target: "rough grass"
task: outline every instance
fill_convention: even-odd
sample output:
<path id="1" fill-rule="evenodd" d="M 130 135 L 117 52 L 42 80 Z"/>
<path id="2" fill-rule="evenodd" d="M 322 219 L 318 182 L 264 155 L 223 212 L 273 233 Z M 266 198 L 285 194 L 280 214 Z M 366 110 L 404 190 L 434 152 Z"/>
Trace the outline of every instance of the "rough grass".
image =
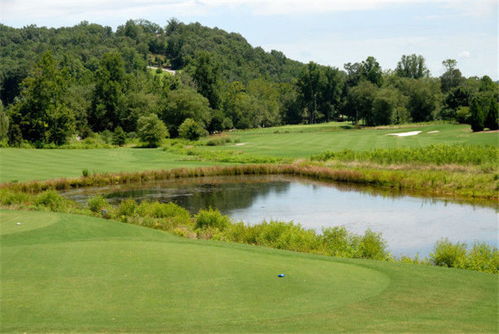
<path id="1" fill-rule="evenodd" d="M 325 161 L 329 160 L 348 161 L 368 161 L 381 164 L 406 164 L 411 163 L 424 164 L 447 165 L 455 164 L 460 165 L 489 165 L 494 166 L 497 164 L 499 155 L 499 147 L 490 146 L 460 145 L 431 145 L 426 147 L 416 148 L 406 148 L 378 149 L 367 151 L 359 151 L 345 150 L 336 152 L 332 151 L 327 151 L 313 157 L 312 160 Z"/>
<path id="2" fill-rule="evenodd" d="M 477 145 L 492 145 L 497 147 L 499 143 L 497 133 L 473 133 L 468 125 L 460 125 L 440 123 L 432 124 L 409 124 L 402 127 L 391 127 L 356 129 L 352 128 L 348 123 L 329 123 L 313 125 L 297 125 L 269 128 L 235 131 L 229 133 L 229 138 L 239 144 L 228 144 L 224 146 L 204 147 L 205 150 L 232 150 L 254 154 L 285 158 L 307 158 L 325 151 L 339 151 L 347 149 L 355 151 L 367 151 L 375 149 L 382 149 L 406 147 L 418 148 L 438 144 L 452 145 L 456 144 Z M 404 137 L 390 136 L 386 134 L 414 131 L 423 131 L 419 135 Z"/>
<path id="3" fill-rule="evenodd" d="M 2 332 L 60 333 L 64 332 L 177 333 L 324 333 L 338 332 L 359 333 L 393 332 L 416 333 L 497 333 L 497 277 L 490 274 L 420 265 L 383 263 L 377 261 L 338 259 L 221 242 L 181 239 L 160 231 L 90 217 L 50 213 L 1 210 L 0 227 L 9 226 L 11 231 L 0 236 L 2 269 L 0 273 L 2 301 L 0 326 Z M 36 225 L 45 220 L 50 221 L 46 226 Z M 287 274 L 285 278 L 276 278 L 279 273 Z M 20 230 L 33 224 L 33 229 Z"/>

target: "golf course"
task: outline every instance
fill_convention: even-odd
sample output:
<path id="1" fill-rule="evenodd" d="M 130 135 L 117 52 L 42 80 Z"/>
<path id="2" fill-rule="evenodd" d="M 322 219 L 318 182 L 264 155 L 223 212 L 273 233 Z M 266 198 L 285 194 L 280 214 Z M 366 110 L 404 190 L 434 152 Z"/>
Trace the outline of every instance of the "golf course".
<path id="1" fill-rule="evenodd" d="M 378 261 L 342 259 L 219 242 L 185 239 L 160 231 L 85 216 L 37 212 L 1 210 L 2 298 L 1 324 L 3 333 L 115 333 L 119 332 L 192 333 L 299 333 L 303 332 L 326 333 L 336 332 L 355 333 L 417 332 L 422 333 L 493 333 L 497 327 L 497 275 L 420 265 L 383 263 Z"/>
<path id="2" fill-rule="evenodd" d="M 497 71 L 497 18 L 497 1 L 405 1 L 395 0 L 165 1 L 43 1 L 2 1 L 0 16 L 0 334 L 321 334 L 341 333 L 376 334 L 499 334 L 499 79 Z"/>

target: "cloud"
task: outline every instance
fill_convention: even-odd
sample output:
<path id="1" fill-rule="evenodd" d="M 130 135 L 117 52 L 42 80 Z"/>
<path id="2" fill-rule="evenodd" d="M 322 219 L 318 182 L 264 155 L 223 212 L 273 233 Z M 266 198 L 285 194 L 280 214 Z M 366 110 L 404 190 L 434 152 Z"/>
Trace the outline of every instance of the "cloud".
<path id="1" fill-rule="evenodd" d="M 395 5 L 400 6 L 415 4 L 423 4 L 429 6 L 436 6 L 455 10 L 464 14 L 477 16 L 490 15 L 496 15 L 498 0 L 306 0 L 190 0 L 84 0 L 0 0 L 0 10 L 3 14 L 0 18 L 3 22 L 8 18 L 26 16 L 30 18 L 42 17 L 47 18 L 53 18 L 62 16 L 85 17 L 90 20 L 94 16 L 101 17 L 107 15 L 130 15 L 134 17 L 145 16 L 152 13 L 165 12 L 170 17 L 177 15 L 207 15 L 214 10 L 221 9 L 244 9 L 255 15 L 268 15 L 311 14 L 348 11 L 373 10 Z"/>
<path id="2" fill-rule="evenodd" d="M 461 52 L 460 52 L 458 56 L 461 58 L 470 58 L 471 54 L 469 51 L 465 50 Z"/>

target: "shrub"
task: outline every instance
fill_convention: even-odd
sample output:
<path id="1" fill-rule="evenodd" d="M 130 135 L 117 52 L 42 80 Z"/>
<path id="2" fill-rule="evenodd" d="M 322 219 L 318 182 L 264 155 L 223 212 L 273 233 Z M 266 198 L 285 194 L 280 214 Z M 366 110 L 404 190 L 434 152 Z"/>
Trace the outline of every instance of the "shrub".
<path id="1" fill-rule="evenodd" d="M 462 268 L 466 260 L 466 245 L 463 243 L 459 243 L 453 244 L 447 239 L 442 239 L 436 243 L 434 250 L 430 255 L 430 259 L 432 263 L 439 266 L 454 267 L 458 267 Z"/>
<path id="2" fill-rule="evenodd" d="M 124 130 L 119 126 L 115 129 L 115 130 L 113 134 L 112 143 L 115 145 L 122 146 L 125 144 L 126 140 L 126 134 Z"/>
<path id="3" fill-rule="evenodd" d="M 97 213 L 102 212 L 100 211 L 106 208 L 109 207 L 109 203 L 107 201 L 103 196 L 99 195 L 89 198 L 88 201 L 88 206 L 91 211 Z"/>
<path id="4" fill-rule="evenodd" d="M 179 136 L 185 139 L 192 140 L 197 140 L 201 137 L 206 135 L 207 133 L 205 129 L 197 122 L 191 118 L 187 118 L 179 127 Z"/>
<path id="5" fill-rule="evenodd" d="M 323 229 L 321 238 L 323 243 L 326 254 L 333 256 L 348 257 L 352 257 L 354 253 L 354 244 L 356 243 L 345 227 L 341 226 L 336 227 L 332 227 Z"/>
<path id="6" fill-rule="evenodd" d="M 205 210 L 200 210 L 195 217 L 195 228 L 198 229 L 216 228 L 222 231 L 230 225 L 230 221 L 229 217 L 222 215 L 219 210 L 215 210 L 211 209 Z"/>
<path id="7" fill-rule="evenodd" d="M 66 206 L 66 199 L 60 195 L 55 191 L 51 190 L 40 193 L 36 196 L 35 203 L 36 206 L 49 208 L 50 210 L 54 211 L 58 211 L 64 209 Z"/>
<path id="8" fill-rule="evenodd" d="M 168 131 L 164 123 L 154 114 L 149 115 L 140 117 L 138 121 L 138 135 L 141 140 L 149 147 L 157 147 L 161 142 L 164 138 L 170 137 Z"/>
<path id="9" fill-rule="evenodd" d="M 146 216 L 156 218 L 169 218 L 179 216 L 186 217 L 190 217 L 190 213 L 185 209 L 173 203 L 146 202 L 142 202 L 137 208 L 137 213 L 142 216 Z"/>
<path id="10" fill-rule="evenodd" d="M 135 213 L 137 209 L 137 205 L 134 199 L 126 199 L 122 201 L 121 202 L 117 209 L 117 215 L 120 216 L 133 216 Z"/>
<path id="11" fill-rule="evenodd" d="M 15 191 L 11 191 L 3 189 L 1 190 L 0 191 L 0 204 L 5 205 L 16 205 L 25 204 L 29 203 L 32 199 L 32 195 L 30 195 L 24 192 Z"/>
<path id="12" fill-rule="evenodd" d="M 85 168 L 85 169 L 82 170 L 82 176 L 84 177 L 88 177 L 89 175 L 89 170 Z"/>
<path id="13" fill-rule="evenodd" d="M 386 243 L 382 238 L 380 233 L 376 233 L 368 229 L 364 234 L 359 241 L 358 249 L 356 253 L 356 257 L 379 260 L 385 260 L 389 258 L 389 254 L 386 250 Z"/>
<path id="14" fill-rule="evenodd" d="M 465 269 L 491 273 L 499 273 L 499 253 L 498 249 L 489 245 L 485 243 L 476 243 L 468 253 L 466 258 L 465 265 Z"/>

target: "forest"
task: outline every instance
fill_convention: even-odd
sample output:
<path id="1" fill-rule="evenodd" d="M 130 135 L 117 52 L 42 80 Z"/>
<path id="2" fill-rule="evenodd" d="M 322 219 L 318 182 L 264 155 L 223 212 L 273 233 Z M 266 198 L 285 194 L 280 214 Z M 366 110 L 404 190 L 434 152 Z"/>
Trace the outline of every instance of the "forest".
<path id="1" fill-rule="evenodd" d="M 83 21 L 74 27 L 52 28 L 28 26 L 18 29 L 0 25 L 0 147 L 52 147 L 80 141 L 103 142 L 122 146 L 129 140 L 140 140 L 145 146 L 156 147 L 165 138 L 182 137 L 193 141 L 205 135 L 231 129 L 245 129 L 290 124 L 309 124 L 334 121 L 350 121 L 357 126 L 373 126 L 442 120 L 470 124 L 473 131 L 498 130 L 499 85 L 489 77 L 464 77 L 455 59 L 442 60 L 444 72 L 440 77 L 431 76 L 422 55 L 402 55 L 395 69 L 383 69 L 373 56 L 360 62 L 344 64 L 343 69 L 311 63 L 305 64 L 289 59 L 281 52 L 274 50 L 267 52 L 259 47 L 253 47 L 239 34 L 203 26 L 198 23 L 186 24 L 171 18 L 165 27 L 145 20 L 130 20 L 116 29 Z"/>

